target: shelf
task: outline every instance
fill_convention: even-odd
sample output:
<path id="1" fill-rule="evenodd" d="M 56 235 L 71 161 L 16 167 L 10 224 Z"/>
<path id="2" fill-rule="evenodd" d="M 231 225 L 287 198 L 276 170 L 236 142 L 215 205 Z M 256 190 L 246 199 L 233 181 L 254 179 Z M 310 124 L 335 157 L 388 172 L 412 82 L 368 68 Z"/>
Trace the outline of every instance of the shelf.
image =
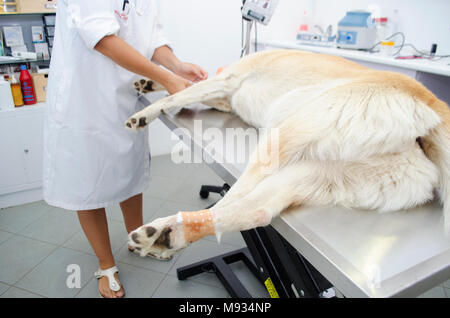
<path id="1" fill-rule="evenodd" d="M 8 60 L 4 60 L 0 59 L 0 65 L 13 64 L 30 63 L 46 62 L 50 62 L 50 59 L 34 59 L 36 60 L 30 59 L 26 59 Z"/>
<path id="2" fill-rule="evenodd" d="M 339 49 L 335 47 L 324 47 L 284 42 L 268 41 L 258 41 L 259 44 L 277 48 L 294 49 L 308 51 L 316 53 L 327 54 L 334 55 L 356 60 L 381 64 L 418 71 L 428 73 L 450 77 L 450 64 L 449 66 L 450 59 L 444 59 L 436 61 L 432 61 L 427 59 L 407 60 L 400 60 L 392 57 L 388 57 L 375 53 L 370 53 L 362 51 L 343 49 Z"/>
<path id="3" fill-rule="evenodd" d="M 37 12 L 29 13 L 11 12 L 2 12 L 4 13 L 0 13 L 0 16 L 18 15 L 47 15 L 56 14 L 56 12 Z"/>

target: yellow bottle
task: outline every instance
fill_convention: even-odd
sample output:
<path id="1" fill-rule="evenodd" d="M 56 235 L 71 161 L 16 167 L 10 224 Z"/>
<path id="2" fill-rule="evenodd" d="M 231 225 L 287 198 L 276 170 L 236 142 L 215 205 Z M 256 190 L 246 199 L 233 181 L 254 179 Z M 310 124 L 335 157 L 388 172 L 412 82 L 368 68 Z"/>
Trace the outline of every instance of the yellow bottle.
<path id="1" fill-rule="evenodd" d="M 11 89 L 15 106 L 15 107 L 19 107 L 24 105 L 23 97 L 20 84 L 17 80 L 14 75 L 13 75 L 11 79 Z"/>

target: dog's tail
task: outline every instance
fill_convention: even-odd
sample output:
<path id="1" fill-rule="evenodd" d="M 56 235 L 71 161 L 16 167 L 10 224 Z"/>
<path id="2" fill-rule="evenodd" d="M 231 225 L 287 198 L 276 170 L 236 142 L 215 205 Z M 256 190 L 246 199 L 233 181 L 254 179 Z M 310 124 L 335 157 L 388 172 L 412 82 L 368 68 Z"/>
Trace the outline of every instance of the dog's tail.
<path id="1" fill-rule="evenodd" d="M 437 166 L 440 172 L 440 195 L 444 208 L 444 217 L 445 229 L 448 236 L 450 233 L 450 110 L 445 102 L 438 100 L 432 107 L 438 114 L 441 118 L 441 122 L 438 126 L 431 130 L 429 135 L 424 138 L 425 140 L 424 150 L 429 159 L 433 161 Z"/>

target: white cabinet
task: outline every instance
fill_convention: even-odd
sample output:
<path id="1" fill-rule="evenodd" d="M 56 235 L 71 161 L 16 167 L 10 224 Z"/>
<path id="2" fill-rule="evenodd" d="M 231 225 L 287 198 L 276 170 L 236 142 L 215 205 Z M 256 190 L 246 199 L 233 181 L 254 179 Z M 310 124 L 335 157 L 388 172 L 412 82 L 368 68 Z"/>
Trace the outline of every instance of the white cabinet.
<path id="1" fill-rule="evenodd" d="M 4 118 L 0 117 L 0 147 L 1 151 L 0 178 L 0 194 L 8 193 L 8 189 L 19 186 L 26 183 L 27 181 L 26 173 L 24 167 L 24 160 L 23 151 L 20 146 L 16 121 L 9 118 Z"/>
<path id="2" fill-rule="evenodd" d="M 40 104 L 33 106 L 26 106 L 9 111 L 0 112 L 0 208 L 16 204 L 30 202 L 40 198 L 40 194 L 36 198 L 36 193 L 41 191 L 42 183 L 43 132 L 44 108 L 44 104 Z M 32 200 L 29 193 L 34 191 Z M 24 196 L 21 200 L 19 194 Z"/>

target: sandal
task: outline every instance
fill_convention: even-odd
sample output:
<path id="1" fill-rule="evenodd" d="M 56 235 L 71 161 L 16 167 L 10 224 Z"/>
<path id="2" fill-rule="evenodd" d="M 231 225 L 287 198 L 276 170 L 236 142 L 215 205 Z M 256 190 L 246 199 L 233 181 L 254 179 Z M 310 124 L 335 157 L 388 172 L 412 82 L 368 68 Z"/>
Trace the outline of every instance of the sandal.
<path id="1" fill-rule="evenodd" d="M 115 266 L 113 267 L 105 270 L 97 269 L 99 270 L 94 273 L 94 276 L 98 279 L 102 278 L 103 277 L 107 277 L 109 282 L 109 287 L 112 291 L 117 292 L 121 290 L 122 286 L 119 284 L 114 276 L 114 274 L 119 272 L 118 268 Z M 103 298 L 106 298 L 101 294 L 100 292 L 100 296 Z"/>

